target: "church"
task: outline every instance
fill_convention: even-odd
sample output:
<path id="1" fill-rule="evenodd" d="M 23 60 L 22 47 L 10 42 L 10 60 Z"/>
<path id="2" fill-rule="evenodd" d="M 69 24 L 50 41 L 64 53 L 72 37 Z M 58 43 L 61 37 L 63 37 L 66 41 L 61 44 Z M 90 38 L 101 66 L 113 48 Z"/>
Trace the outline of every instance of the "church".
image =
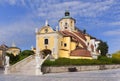
<path id="1" fill-rule="evenodd" d="M 87 34 L 85 30 L 83 31 L 77 28 L 76 25 L 76 20 L 70 16 L 70 12 L 69 11 L 65 11 L 64 15 L 65 16 L 58 21 L 59 24 L 60 25 L 55 28 L 57 29 L 53 29 L 52 26 L 51 28 L 47 21 L 46 22 L 44 26 L 39 29 L 37 28 L 35 32 L 36 32 L 36 53 L 38 50 L 40 54 L 43 58 L 49 54 L 52 58 L 56 59 L 58 58 L 62 58 L 79 59 L 97 59 L 97 58 L 100 54 L 100 50 L 97 49 L 99 45 L 100 42 L 101 41 L 96 38 L 88 34 Z"/>

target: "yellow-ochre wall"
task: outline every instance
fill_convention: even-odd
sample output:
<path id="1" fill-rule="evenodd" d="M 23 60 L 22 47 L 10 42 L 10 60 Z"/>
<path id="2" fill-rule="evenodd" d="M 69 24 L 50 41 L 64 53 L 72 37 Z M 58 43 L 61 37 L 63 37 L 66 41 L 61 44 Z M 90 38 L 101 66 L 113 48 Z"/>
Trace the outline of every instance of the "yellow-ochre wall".
<path id="1" fill-rule="evenodd" d="M 70 49 L 71 51 L 75 49 L 77 44 L 74 42 L 70 42 Z"/>
<path id="2" fill-rule="evenodd" d="M 54 46 L 54 36 L 51 34 L 54 32 L 53 29 L 48 26 L 46 26 L 42 28 L 39 32 L 41 35 L 42 36 L 38 36 L 37 39 L 38 49 L 39 47 L 41 52 L 42 50 L 46 49 L 47 46 L 47 49 L 51 50 L 51 52 Z M 44 44 L 44 40 L 47 39 L 49 40 L 47 45 Z M 48 32 L 46 33 L 45 31 L 47 28 Z M 48 36 L 47 37 L 47 35 L 48 35 Z"/>
<path id="3" fill-rule="evenodd" d="M 86 39 L 87 43 L 90 42 L 90 36 L 86 35 L 85 37 L 87 40 Z"/>
<path id="4" fill-rule="evenodd" d="M 92 59 L 92 57 L 87 57 L 75 56 L 71 56 L 68 58 L 73 59 Z"/>
<path id="5" fill-rule="evenodd" d="M 71 51 L 75 50 L 77 45 L 77 42 L 71 41 L 71 37 L 67 37 L 61 36 L 62 37 L 58 37 L 58 45 L 57 43 L 58 47 L 58 54 L 54 54 L 52 53 L 53 55 L 53 57 L 57 58 L 57 55 L 58 55 L 58 58 L 63 58 L 78 59 L 92 59 L 92 57 L 86 57 L 74 56 L 70 56 Z M 47 49 L 51 50 L 52 51 L 53 51 L 53 49 L 55 45 L 55 37 L 54 39 L 55 35 L 54 30 L 53 30 L 49 27 L 45 27 L 41 29 L 42 30 L 38 32 L 40 32 L 40 36 L 39 34 L 36 39 L 37 40 L 38 48 L 40 48 L 40 51 Z M 44 44 L 44 40 L 46 39 L 50 40 L 49 41 L 47 45 Z M 91 41 L 90 40 L 90 36 L 88 36 L 86 35 L 87 42 Z M 46 34 L 45 29 L 48 29 L 48 31 Z M 80 44 L 79 42 L 79 46 L 82 47 L 84 47 Z M 54 32 L 54 36 L 53 34 Z M 58 34 L 57 32 L 56 34 Z M 65 45 L 66 43 L 66 47 Z"/>
<path id="6" fill-rule="evenodd" d="M 59 56 L 60 58 L 64 58 L 77 59 L 92 59 L 92 57 L 88 57 L 74 56 L 70 56 L 70 52 L 76 48 L 77 43 L 70 40 L 72 39 L 69 37 L 64 37 L 60 39 L 59 48 L 60 46 L 59 52 Z M 67 46 L 65 47 L 64 45 L 66 42 Z M 80 44 L 79 45 L 80 47 L 84 47 Z M 62 45 L 61 43 L 62 41 Z"/>
<path id="7" fill-rule="evenodd" d="M 73 28 L 74 30 L 75 24 L 75 23 L 73 19 L 62 19 L 59 23 L 59 24 L 61 30 L 65 25 L 65 23 L 68 23 L 68 26 Z"/>
<path id="8" fill-rule="evenodd" d="M 61 38 L 62 45 L 60 42 L 59 45 L 60 43 L 59 53 L 59 57 L 62 57 L 69 58 L 70 52 L 70 47 L 71 49 L 70 45 L 71 47 L 70 42 L 71 41 L 70 37 L 65 37 Z M 66 43 L 66 47 L 65 45 Z"/>
<path id="9" fill-rule="evenodd" d="M 53 49 L 54 45 L 54 36 L 49 36 L 47 39 L 49 40 L 47 46 L 46 44 L 45 46 L 44 41 L 46 38 L 45 38 L 41 36 L 41 37 L 38 38 L 38 47 L 39 47 L 41 51 L 45 49 L 47 48 L 45 47 L 46 45 L 48 50 L 49 48 L 50 50 Z"/>
<path id="10" fill-rule="evenodd" d="M 45 30 L 46 29 L 49 31 L 47 33 L 53 32 L 53 29 L 48 26 L 45 27 L 40 30 L 40 33 L 46 33 Z"/>

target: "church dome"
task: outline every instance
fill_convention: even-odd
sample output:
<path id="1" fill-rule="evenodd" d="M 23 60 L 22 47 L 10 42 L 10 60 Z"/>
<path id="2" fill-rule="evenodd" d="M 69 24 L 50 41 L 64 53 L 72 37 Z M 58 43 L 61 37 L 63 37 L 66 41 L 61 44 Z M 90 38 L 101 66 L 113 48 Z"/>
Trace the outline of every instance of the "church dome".
<path id="1" fill-rule="evenodd" d="M 65 11 L 65 16 L 70 16 L 70 12 L 69 11 Z"/>

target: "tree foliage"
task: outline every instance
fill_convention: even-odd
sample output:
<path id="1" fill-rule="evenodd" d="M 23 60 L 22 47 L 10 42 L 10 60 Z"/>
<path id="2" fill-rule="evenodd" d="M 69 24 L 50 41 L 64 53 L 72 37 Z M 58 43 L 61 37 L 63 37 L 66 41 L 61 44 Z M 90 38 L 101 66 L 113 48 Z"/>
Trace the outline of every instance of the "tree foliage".
<path id="1" fill-rule="evenodd" d="M 98 49 L 99 50 L 101 51 L 101 56 L 106 56 L 106 55 L 108 52 L 108 48 L 109 48 L 106 42 L 101 41 L 99 44 Z"/>
<path id="2" fill-rule="evenodd" d="M 30 50 L 26 50 L 22 51 L 19 55 L 20 59 L 21 60 L 29 56 L 34 54 L 34 52 Z"/>
<path id="3" fill-rule="evenodd" d="M 34 52 L 30 50 L 25 50 L 23 51 L 17 55 L 15 56 L 12 54 L 7 53 L 6 55 L 10 57 L 10 64 L 14 64 L 19 61 L 20 61 L 25 58 L 29 56 L 34 54 Z"/>
<path id="4" fill-rule="evenodd" d="M 25 50 L 23 51 L 18 55 L 26 56 L 33 55 L 35 53 L 33 51 L 29 50 Z"/>
<path id="5" fill-rule="evenodd" d="M 112 57 L 115 58 L 120 59 L 120 51 L 116 51 L 118 52 L 112 54 Z"/>
<path id="6" fill-rule="evenodd" d="M 13 64 L 19 61 L 19 55 L 14 56 L 11 52 L 11 54 L 7 53 L 6 55 L 10 57 L 10 64 Z"/>

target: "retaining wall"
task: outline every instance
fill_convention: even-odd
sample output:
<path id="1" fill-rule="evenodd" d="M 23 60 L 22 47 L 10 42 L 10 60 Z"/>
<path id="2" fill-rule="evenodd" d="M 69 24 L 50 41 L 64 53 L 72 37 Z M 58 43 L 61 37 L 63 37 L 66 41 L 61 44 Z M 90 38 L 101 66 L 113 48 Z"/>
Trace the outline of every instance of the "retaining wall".
<path id="1" fill-rule="evenodd" d="M 114 64 L 112 65 L 90 65 L 76 66 L 43 66 L 42 68 L 42 72 L 45 73 L 54 73 L 67 72 L 73 72 L 86 71 L 99 70 L 112 69 L 120 68 L 120 64 Z"/>

